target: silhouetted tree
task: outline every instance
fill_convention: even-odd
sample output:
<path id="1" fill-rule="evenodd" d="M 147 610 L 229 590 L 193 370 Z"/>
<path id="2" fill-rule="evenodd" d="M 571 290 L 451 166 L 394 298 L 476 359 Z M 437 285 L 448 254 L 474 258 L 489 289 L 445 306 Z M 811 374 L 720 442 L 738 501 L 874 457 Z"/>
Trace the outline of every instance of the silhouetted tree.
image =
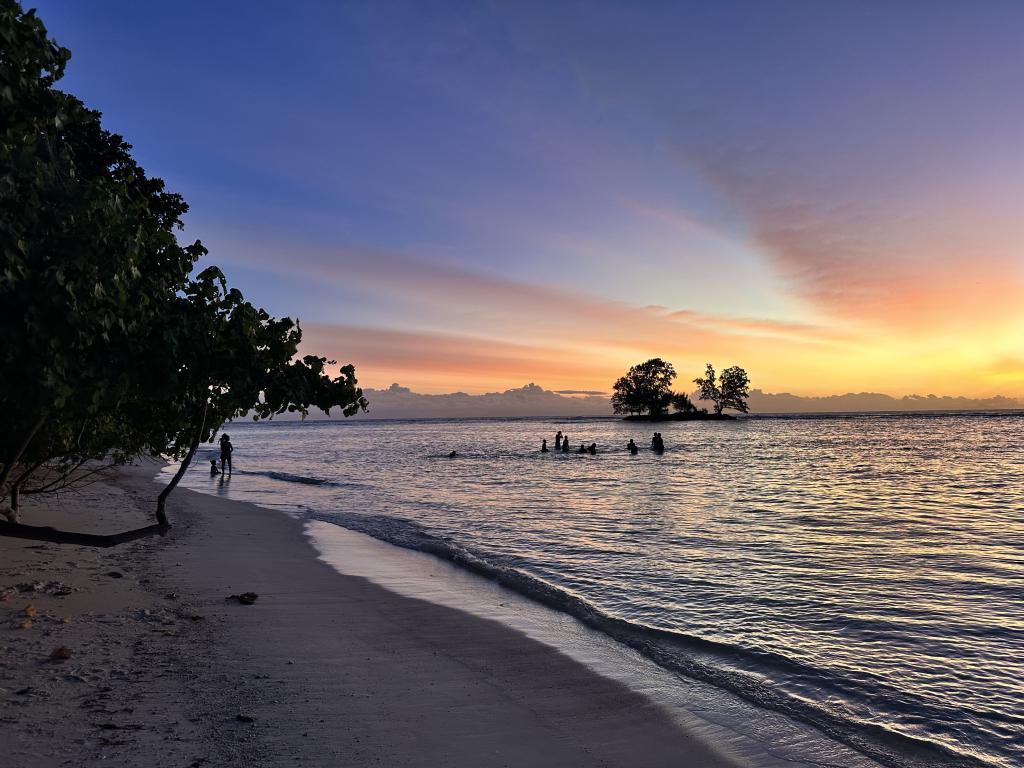
<path id="1" fill-rule="evenodd" d="M 699 411 L 686 393 L 674 393 L 671 398 L 671 404 L 674 410 L 679 413 L 696 413 Z"/>
<path id="2" fill-rule="evenodd" d="M 630 368 L 626 375 L 618 379 L 613 386 L 612 406 L 616 414 L 642 414 L 646 412 L 653 416 L 659 416 L 667 410 L 672 397 L 671 386 L 676 374 L 672 365 L 659 358 L 653 358 Z"/>
<path id="3" fill-rule="evenodd" d="M 201 440 L 210 438 L 226 419 L 252 411 L 258 419 L 278 413 L 339 406 L 347 416 L 366 405 L 350 365 L 331 378 L 326 368 L 334 363 L 312 355 L 295 359 L 302 332 L 291 319 L 276 319 L 245 301 L 237 290 L 228 290 L 223 274 L 213 267 L 190 279 L 196 260 L 207 252 L 199 242 L 180 246 L 175 234 L 188 207 L 179 195 L 166 192 L 162 180 L 148 177 L 131 156 L 127 142 L 102 128 L 99 114 L 55 87 L 71 54 L 51 40 L 40 20 L 13 0 L 0 0 L 0 414 L 0 501 L 8 498 L 16 519 L 19 495 L 52 491 L 87 479 L 98 469 L 143 454 L 183 458 L 182 474 Z M 158 526 L 167 526 L 164 503 L 181 473 L 157 501 Z M 26 536 L 24 529 L 8 525 L 3 533 Z"/>
<path id="4" fill-rule="evenodd" d="M 201 442 L 211 441 L 226 421 L 252 412 L 254 420 L 266 419 L 285 412 L 300 412 L 304 417 L 313 406 L 328 413 L 335 406 L 347 417 L 368 406 L 357 384 L 353 365 L 342 366 L 337 377 L 328 376 L 327 368 L 336 362 L 310 355 L 295 359 L 302 334 L 298 324 L 287 318 L 277 319 L 246 301 L 238 289 L 229 289 L 222 271 L 212 266 L 190 281 L 178 305 L 175 326 L 177 356 L 172 397 L 149 412 L 155 430 L 161 434 L 166 454 L 182 461 L 177 471 L 158 497 L 156 517 L 161 525 L 167 525 L 165 502 L 188 468 Z"/>
<path id="5" fill-rule="evenodd" d="M 720 415 L 725 408 L 730 408 L 744 413 L 748 412 L 747 399 L 749 395 L 749 379 L 745 370 L 737 366 L 726 369 L 718 376 L 717 383 L 714 367 L 709 362 L 704 377 L 695 379 L 694 383 L 698 386 L 698 399 L 714 402 L 714 412 Z"/>
<path id="6" fill-rule="evenodd" d="M 166 330 L 166 316 L 197 258 L 205 252 L 200 243 L 180 246 L 174 232 L 187 208 L 181 197 L 164 191 L 163 181 L 147 177 L 130 155 L 130 145 L 101 127 L 99 114 L 53 86 L 61 77 L 71 53 L 47 38 L 45 27 L 32 11 L 24 12 L 14 0 L 0 0 L 0 365 L 0 411 L 4 415 L 0 438 L 0 497 L 9 496 L 15 511 L 20 490 L 41 470 L 48 469 L 46 488 L 80 476 L 73 470 L 95 456 L 123 457 L 143 449 L 138 433 L 123 421 L 121 405 L 142 395 L 156 346 Z"/>

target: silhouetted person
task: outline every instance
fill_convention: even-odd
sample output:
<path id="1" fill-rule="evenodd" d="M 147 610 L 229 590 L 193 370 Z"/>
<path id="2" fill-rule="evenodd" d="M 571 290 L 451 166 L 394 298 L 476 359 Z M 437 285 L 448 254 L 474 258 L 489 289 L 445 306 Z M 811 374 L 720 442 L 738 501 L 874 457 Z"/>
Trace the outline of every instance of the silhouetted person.
<path id="1" fill-rule="evenodd" d="M 580 454 L 585 454 L 587 451 L 586 447 L 582 442 L 578 450 L 579 455 Z"/>
<path id="2" fill-rule="evenodd" d="M 562 452 L 570 452 L 570 444 L 567 436 L 564 436 L 562 442 Z"/>
<path id="3" fill-rule="evenodd" d="M 562 432 L 559 430 L 556 435 L 555 444 L 555 450 L 561 449 L 562 445 Z"/>
<path id="4" fill-rule="evenodd" d="M 541 452 L 545 453 L 549 452 L 547 445 L 546 439 L 542 440 Z"/>
<path id="5" fill-rule="evenodd" d="M 664 452 L 664 444 L 662 436 L 660 432 L 656 432 L 653 437 L 651 445 L 653 450 L 659 454 Z"/>
<path id="6" fill-rule="evenodd" d="M 592 455 L 596 455 L 597 449 L 596 443 L 591 443 L 587 450 Z"/>
<path id="7" fill-rule="evenodd" d="M 457 457 L 457 452 L 454 450 L 448 454 L 448 458 L 453 458 Z"/>
<path id="8" fill-rule="evenodd" d="M 636 444 L 633 439 L 630 439 L 627 445 L 627 448 L 631 455 L 637 455 L 639 450 L 638 446 Z"/>
<path id="9" fill-rule="evenodd" d="M 233 468 L 232 459 L 233 448 L 229 436 L 225 432 L 220 439 L 221 469 L 222 473 L 231 473 Z"/>
<path id="10" fill-rule="evenodd" d="M 220 472 L 217 466 L 217 459 L 211 459 L 210 464 L 210 475 L 213 476 L 220 474 Z"/>

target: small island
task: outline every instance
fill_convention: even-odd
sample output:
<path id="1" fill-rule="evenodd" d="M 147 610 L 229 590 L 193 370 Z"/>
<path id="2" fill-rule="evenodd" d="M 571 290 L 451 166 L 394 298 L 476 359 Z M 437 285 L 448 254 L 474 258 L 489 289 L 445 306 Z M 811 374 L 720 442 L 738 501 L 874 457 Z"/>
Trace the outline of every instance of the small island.
<path id="1" fill-rule="evenodd" d="M 708 412 L 705 408 L 694 412 L 684 412 L 680 411 L 672 412 L 666 412 L 658 414 L 629 414 L 623 417 L 623 421 L 650 422 L 681 421 L 714 420 L 735 420 L 735 416 L 728 414 L 719 414 Z"/>
<path id="2" fill-rule="evenodd" d="M 714 409 L 711 413 L 707 408 L 697 408 L 689 394 L 673 391 L 672 384 L 677 375 L 673 365 L 660 358 L 653 358 L 634 366 L 614 383 L 612 401 L 614 411 L 628 421 L 654 421 L 733 420 L 734 416 L 724 413 L 725 408 L 748 413 L 749 378 L 745 370 L 737 366 L 725 369 L 717 376 L 712 364 L 708 363 L 704 376 L 694 379 L 696 400 L 712 402 Z"/>

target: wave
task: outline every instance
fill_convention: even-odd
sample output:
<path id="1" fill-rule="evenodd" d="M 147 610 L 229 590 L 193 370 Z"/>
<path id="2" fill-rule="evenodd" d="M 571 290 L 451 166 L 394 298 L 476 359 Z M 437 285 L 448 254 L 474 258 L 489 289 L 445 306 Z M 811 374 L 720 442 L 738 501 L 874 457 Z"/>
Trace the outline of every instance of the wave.
<path id="1" fill-rule="evenodd" d="M 333 481 L 328 479 L 276 471 L 235 470 L 235 474 L 264 477 L 279 481 L 321 487 L 360 489 L 365 486 L 357 483 Z"/>
<path id="2" fill-rule="evenodd" d="M 666 670 L 722 688 L 762 708 L 773 710 L 810 725 L 832 738 L 891 768 L 988 768 L 989 763 L 953 751 L 941 745 L 902 734 L 876 724 L 852 721 L 809 701 L 785 693 L 752 674 L 727 667 L 735 666 L 783 673 L 787 679 L 800 678 L 819 688 L 848 687 L 841 681 L 830 681 L 826 674 L 780 654 L 744 648 L 680 632 L 640 625 L 609 615 L 576 594 L 473 551 L 453 540 L 431 534 L 414 522 L 397 518 L 346 513 L 325 513 L 307 510 L 309 518 L 340 525 L 401 547 L 431 554 L 570 616 L 637 651 Z"/>

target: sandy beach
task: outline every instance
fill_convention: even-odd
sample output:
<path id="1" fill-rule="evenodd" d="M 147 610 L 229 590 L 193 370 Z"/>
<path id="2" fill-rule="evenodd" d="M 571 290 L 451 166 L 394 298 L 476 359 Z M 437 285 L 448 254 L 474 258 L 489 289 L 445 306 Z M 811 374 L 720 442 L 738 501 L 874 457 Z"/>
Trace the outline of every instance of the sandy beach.
<path id="1" fill-rule="evenodd" d="M 383 765 L 388 766 L 729 766 L 738 764 L 681 726 L 646 697 L 501 624 L 452 609 L 394 594 L 361 578 L 342 575 L 318 559 L 298 520 L 260 507 L 179 490 L 169 505 L 175 525 L 170 534 L 106 550 L 0 538 L 3 654 L 0 658 L 0 765 L 9 766 Z M 25 505 L 26 520 L 84 531 L 111 532 L 147 523 L 156 490 L 153 465 L 123 471 L 80 492 Z M 260 598 L 248 607 L 226 597 L 251 590 Z M 51 658 L 60 647 L 67 659 Z"/>

